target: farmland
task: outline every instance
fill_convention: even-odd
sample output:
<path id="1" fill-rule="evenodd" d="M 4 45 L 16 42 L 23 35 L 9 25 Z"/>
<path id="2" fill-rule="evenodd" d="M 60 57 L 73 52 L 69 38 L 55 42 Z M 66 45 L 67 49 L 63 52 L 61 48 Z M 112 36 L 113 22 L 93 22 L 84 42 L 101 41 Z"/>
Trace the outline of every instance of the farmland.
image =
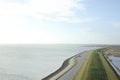
<path id="1" fill-rule="evenodd" d="M 118 46 L 113 46 L 115 47 L 111 47 L 107 48 L 107 49 L 104 54 L 107 55 L 111 55 L 116 57 L 120 57 L 120 47 Z"/>

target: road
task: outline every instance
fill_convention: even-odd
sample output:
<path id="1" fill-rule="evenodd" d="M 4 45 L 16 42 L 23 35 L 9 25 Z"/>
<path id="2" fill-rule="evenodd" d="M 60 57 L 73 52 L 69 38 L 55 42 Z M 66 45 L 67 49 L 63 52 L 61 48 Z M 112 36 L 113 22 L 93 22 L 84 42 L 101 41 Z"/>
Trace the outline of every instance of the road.
<path id="1" fill-rule="evenodd" d="M 75 66 L 62 76 L 58 79 L 56 80 L 73 80 L 74 77 L 80 68 L 83 64 L 86 58 L 87 58 L 87 54 L 90 52 L 86 51 L 81 53 L 80 53 L 76 55 L 76 58 L 78 62 L 76 66 Z"/>
<path id="2" fill-rule="evenodd" d="M 74 57 L 70 59 L 69 64 L 66 68 L 54 76 L 49 79 L 50 80 L 55 80 L 62 75 L 72 68 L 74 65 L 74 63 L 75 57 Z"/>

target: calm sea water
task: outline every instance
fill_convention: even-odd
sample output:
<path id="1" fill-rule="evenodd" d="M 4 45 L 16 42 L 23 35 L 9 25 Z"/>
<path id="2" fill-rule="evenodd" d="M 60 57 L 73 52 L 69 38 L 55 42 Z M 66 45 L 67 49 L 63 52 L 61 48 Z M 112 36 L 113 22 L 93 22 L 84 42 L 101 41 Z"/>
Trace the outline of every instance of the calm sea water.
<path id="1" fill-rule="evenodd" d="M 53 72 L 59 68 L 62 64 L 64 60 L 72 56 L 85 50 L 88 50 L 98 48 L 96 47 L 87 47 L 79 45 L 66 45 L 60 44 L 58 45 L 0 45 L 0 80 L 40 80 L 49 74 Z"/>
<path id="2" fill-rule="evenodd" d="M 113 64 L 117 66 L 115 67 L 118 67 L 120 70 L 120 57 L 110 56 L 109 57 L 112 61 Z"/>

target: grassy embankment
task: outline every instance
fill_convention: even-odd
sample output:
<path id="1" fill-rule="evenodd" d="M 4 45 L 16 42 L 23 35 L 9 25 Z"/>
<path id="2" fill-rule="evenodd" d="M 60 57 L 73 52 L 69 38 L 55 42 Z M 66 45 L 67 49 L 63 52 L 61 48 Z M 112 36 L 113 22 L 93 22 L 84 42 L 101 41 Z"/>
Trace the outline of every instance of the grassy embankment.
<path id="1" fill-rule="evenodd" d="M 104 54 L 100 54 L 102 53 L 101 50 L 95 50 L 97 51 L 92 51 L 88 56 L 84 64 L 80 70 L 79 70 L 74 79 L 75 80 L 118 80 L 117 76 L 110 66 L 109 65 L 105 59 L 103 55 Z"/>

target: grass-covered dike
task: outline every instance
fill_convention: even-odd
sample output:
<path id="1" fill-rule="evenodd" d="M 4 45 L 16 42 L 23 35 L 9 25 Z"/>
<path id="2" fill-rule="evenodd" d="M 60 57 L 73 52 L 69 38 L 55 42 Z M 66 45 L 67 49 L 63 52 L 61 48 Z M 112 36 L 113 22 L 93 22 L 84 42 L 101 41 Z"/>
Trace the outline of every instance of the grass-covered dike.
<path id="1" fill-rule="evenodd" d="M 113 70 L 106 60 L 103 55 L 104 49 L 101 49 L 97 50 L 91 51 L 86 60 L 84 64 L 80 70 L 79 70 L 74 78 L 74 80 L 119 80 L 118 77 Z"/>

